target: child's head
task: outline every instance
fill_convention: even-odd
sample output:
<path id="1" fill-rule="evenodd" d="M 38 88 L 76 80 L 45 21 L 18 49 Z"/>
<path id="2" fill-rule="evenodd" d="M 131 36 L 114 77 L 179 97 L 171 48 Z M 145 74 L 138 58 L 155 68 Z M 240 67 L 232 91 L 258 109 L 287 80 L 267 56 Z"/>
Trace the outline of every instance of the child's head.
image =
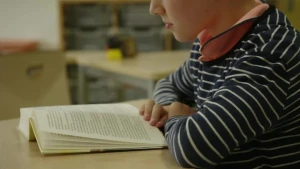
<path id="1" fill-rule="evenodd" d="M 246 13 L 252 9 L 258 2 L 258 0 L 151 0 L 150 13 L 154 15 L 161 15 L 163 22 L 167 24 L 166 26 L 172 31 L 175 37 L 179 41 L 184 42 L 189 41 L 193 41 L 202 30 L 207 29 L 211 34 L 213 36 L 224 31 L 233 25 L 237 21 Z"/>

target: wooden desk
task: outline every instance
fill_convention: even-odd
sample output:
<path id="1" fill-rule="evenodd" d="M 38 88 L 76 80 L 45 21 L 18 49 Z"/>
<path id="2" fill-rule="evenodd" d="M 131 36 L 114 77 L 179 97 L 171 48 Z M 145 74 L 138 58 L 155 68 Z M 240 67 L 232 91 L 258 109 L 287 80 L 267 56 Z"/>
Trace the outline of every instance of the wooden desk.
<path id="1" fill-rule="evenodd" d="M 126 59 L 121 60 L 123 61 L 108 61 L 105 56 L 105 52 L 97 52 L 71 51 L 66 53 L 67 62 L 72 63 L 76 62 L 79 66 L 78 79 L 78 99 L 80 104 L 86 103 L 84 96 L 86 96 L 84 89 L 85 84 L 84 84 L 86 72 L 86 68 L 92 68 L 96 69 L 100 72 L 107 74 L 109 74 L 122 83 L 128 84 L 147 90 L 148 95 L 149 99 L 152 96 L 154 87 L 156 82 L 162 78 L 166 77 L 171 73 L 175 71 L 183 62 L 189 58 L 189 51 L 185 50 L 183 51 L 169 51 L 157 52 L 139 53 L 137 57 Z"/>
<path id="2" fill-rule="evenodd" d="M 123 152 L 103 153 L 91 154 L 63 155 L 45 156 L 41 155 L 36 142 L 28 142 L 19 132 L 16 128 L 18 124 L 18 119 L 0 121 L 0 134 L 1 132 L 0 141 L 0 169 L 99 169 L 163 169 L 173 168 L 172 169 L 180 168 L 169 153 L 169 150 L 159 150 L 139 151 Z M 142 103 L 142 101 L 129 102 L 139 108 Z"/>

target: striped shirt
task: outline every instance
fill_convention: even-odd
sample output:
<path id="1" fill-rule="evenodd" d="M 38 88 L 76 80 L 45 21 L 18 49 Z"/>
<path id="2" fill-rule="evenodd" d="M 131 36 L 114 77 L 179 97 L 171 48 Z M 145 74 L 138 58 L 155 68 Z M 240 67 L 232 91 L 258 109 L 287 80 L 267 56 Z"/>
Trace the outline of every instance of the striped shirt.
<path id="1" fill-rule="evenodd" d="M 199 61 L 198 59 L 201 55 L 199 51 L 200 47 L 198 38 L 194 43 L 190 58 L 179 68 L 166 78 L 159 81 L 156 86 L 154 94 L 155 102 L 162 105 L 167 105 L 177 101 L 190 105 L 196 105 L 198 111 L 190 116 L 176 116 L 169 118 L 165 125 L 165 135 L 169 149 L 175 160 L 183 167 L 228 169 L 235 168 L 245 169 L 250 168 L 300 168 L 300 162 L 300 34 L 291 24 L 284 14 L 271 5 L 256 21 L 251 28 L 231 50 L 221 57 L 211 61 Z"/>

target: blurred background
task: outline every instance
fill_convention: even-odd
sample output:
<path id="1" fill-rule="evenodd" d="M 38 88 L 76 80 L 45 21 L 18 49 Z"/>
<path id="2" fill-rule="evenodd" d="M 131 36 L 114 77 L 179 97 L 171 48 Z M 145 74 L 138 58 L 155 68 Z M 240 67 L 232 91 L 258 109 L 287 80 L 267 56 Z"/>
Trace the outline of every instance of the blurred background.
<path id="1" fill-rule="evenodd" d="M 158 79 L 163 78 L 176 69 L 188 56 L 193 43 L 178 43 L 170 32 L 166 31 L 160 17 L 149 15 L 149 6 L 150 0 L 0 0 L 0 19 L 1 23 L 0 32 L 0 120 L 19 117 L 19 108 L 24 107 L 57 105 L 76 104 L 87 104 L 108 103 L 149 98 Z M 300 0 L 267 0 L 267 2 L 273 4 L 286 14 L 296 28 L 300 30 Z"/>

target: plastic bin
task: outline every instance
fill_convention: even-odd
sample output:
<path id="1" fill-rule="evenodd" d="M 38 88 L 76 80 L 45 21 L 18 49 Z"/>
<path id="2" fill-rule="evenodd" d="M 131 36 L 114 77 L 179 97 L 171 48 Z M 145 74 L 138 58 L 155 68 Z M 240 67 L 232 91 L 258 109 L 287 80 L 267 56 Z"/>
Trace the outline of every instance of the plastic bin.
<path id="1" fill-rule="evenodd" d="M 93 4 L 88 4 L 86 5 L 78 5 L 74 6 L 74 8 L 73 12 L 76 19 L 72 20 L 74 21 L 76 26 L 81 27 L 101 27 L 110 26 L 111 24 L 112 14 L 111 9 L 109 5 Z"/>
<path id="2" fill-rule="evenodd" d="M 78 29 L 74 31 L 74 36 L 73 49 L 86 50 L 104 50 L 106 45 L 107 37 L 107 29 L 103 29 L 87 30 Z"/>
<path id="3" fill-rule="evenodd" d="M 129 28 L 122 30 L 121 34 L 122 33 L 131 36 L 135 41 L 137 46 L 137 50 L 140 52 L 157 51 L 165 50 L 164 49 L 165 39 L 165 35 L 164 31 L 160 28 L 157 28 L 153 27 L 155 28 L 141 29 L 131 29 Z"/>
<path id="4" fill-rule="evenodd" d="M 121 24 L 122 26 L 131 27 L 138 27 L 157 26 L 161 26 L 164 24 L 159 16 L 154 16 L 150 15 L 149 10 L 149 5 L 145 4 L 129 4 L 127 5 L 123 5 L 120 9 L 120 18 Z"/>
<path id="5" fill-rule="evenodd" d="M 87 76 L 90 78 L 106 78 L 108 77 L 107 73 L 106 73 L 103 71 L 99 71 L 99 70 L 94 68 L 86 67 L 85 70 L 86 77 Z"/>
<path id="6" fill-rule="evenodd" d="M 94 103 L 108 103 L 115 102 L 117 101 L 118 93 L 117 94 L 118 89 L 113 86 L 109 86 L 108 83 L 109 79 L 107 79 L 99 78 L 99 80 L 91 81 L 89 81 L 88 88 L 89 93 L 88 96 L 89 103 L 93 104 Z"/>

